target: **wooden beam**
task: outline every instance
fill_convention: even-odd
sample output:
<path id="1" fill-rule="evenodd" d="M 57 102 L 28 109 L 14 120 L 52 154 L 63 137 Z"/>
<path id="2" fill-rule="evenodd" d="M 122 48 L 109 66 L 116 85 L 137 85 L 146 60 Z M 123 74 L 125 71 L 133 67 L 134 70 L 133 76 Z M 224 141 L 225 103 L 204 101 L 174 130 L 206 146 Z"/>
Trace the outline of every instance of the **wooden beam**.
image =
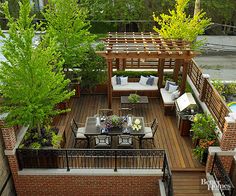
<path id="1" fill-rule="evenodd" d="M 184 94 L 186 86 L 187 78 L 187 74 L 188 68 L 190 61 L 188 60 L 184 60 L 183 64 L 182 75 L 182 79 L 180 89 L 180 95 Z"/>
<path id="2" fill-rule="evenodd" d="M 161 59 L 165 58 L 182 59 L 186 59 L 190 60 L 196 56 L 197 54 L 195 53 L 191 55 L 188 54 L 184 52 L 180 56 L 178 52 L 172 52 L 172 54 L 169 54 L 165 52 L 159 52 L 161 51 L 155 52 L 144 52 L 140 51 L 136 52 L 117 52 L 107 52 L 101 51 L 103 52 L 95 52 L 99 55 L 102 56 L 107 59 L 120 58 L 145 58 L 161 58 Z"/>
<path id="3" fill-rule="evenodd" d="M 111 81 L 112 75 L 112 59 L 107 59 L 108 76 L 108 109 L 109 107 L 111 110 L 112 106 L 111 108 L 112 104 L 112 85 Z"/>

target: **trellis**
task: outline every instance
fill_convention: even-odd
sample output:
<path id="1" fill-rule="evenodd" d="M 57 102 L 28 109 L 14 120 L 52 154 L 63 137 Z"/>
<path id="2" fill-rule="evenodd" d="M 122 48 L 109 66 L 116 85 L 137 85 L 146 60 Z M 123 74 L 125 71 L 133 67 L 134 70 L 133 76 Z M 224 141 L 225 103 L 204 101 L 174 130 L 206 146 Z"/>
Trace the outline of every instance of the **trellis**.
<path id="1" fill-rule="evenodd" d="M 158 83 L 158 89 L 162 88 L 165 63 L 169 61 L 169 67 L 174 69 L 173 75 L 173 79 L 177 82 L 180 69 L 182 73 L 182 80 L 180 88 L 181 95 L 184 92 L 186 84 L 188 66 L 192 58 L 196 56 L 197 52 L 193 51 L 189 42 L 183 40 L 177 39 L 165 39 L 158 36 L 158 34 L 151 32 L 138 32 L 126 33 L 128 32 L 120 33 L 108 33 L 107 38 L 102 40 L 105 42 L 105 51 L 98 51 L 97 53 L 105 58 L 107 62 L 108 72 L 108 105 L 111 109 L 112 97 L 112 90 L 111 79 L 114 66 L 118 70 L 126 70 L 128 60 L 131 68 L 135 69 L 140 68 L 148 69 L 152 68 L 158 70 L 157 74 L 159 78 Z M 146 59 L 152 59 L 153 64 L 149 66 L 140 66 L 140 62 L 148 60 Z M 136 66 L 134 66 L 134 58 L 137 62 Z"/>

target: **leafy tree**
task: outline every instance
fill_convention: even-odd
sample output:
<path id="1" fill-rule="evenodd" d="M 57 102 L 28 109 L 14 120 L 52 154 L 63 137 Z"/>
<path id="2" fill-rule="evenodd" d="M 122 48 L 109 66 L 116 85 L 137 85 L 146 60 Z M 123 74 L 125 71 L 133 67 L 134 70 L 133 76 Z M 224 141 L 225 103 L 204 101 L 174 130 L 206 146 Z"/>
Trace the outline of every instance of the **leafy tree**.
<path id="1" fill-rule="evenodd" d="M 32 42 L 35 35 L 34 28 L 36 28 L 32 23 L 34 16 L 30 16 L 31 10 L 32 8 L 28 0 L 23 0 L 19 4 L 19 18 L 15 20 L 11 15 L 9 11 L 8 2 L 3 4 L 3 12 L 8 20 L 9 36 L 5 36 L 1 31 L 1 35 L 4 39 L 3 42 L 2 52 L 7 61 L 1 62 L 0 71 L 0 90 L 3 95 L 4 100 L 1 110 L 8 113 L 6 120 L 10 126 L 18 124 L 21 125 L 33 127 L 37 127 L 39 135 L 41 135 L 40 128 L 49 122 L 51 116 L 64 112 L 55 108 L 55 105 L 69 98 L 75 92 L 69 92 L 66 88 L 70 80 L 64 80 L 64 73 L 62 70 L 62 66 L 63 62 L 60 58 L 60 54 L 56 50 L 56 45 L 54 41 L 48 39 L 48 44 L 42 43 L 37 46 Z"/>
<path id="2" fill-rule="evenodd" d="M 58 49 L 61 55 L 65 62 L 65 68 L 72 68 L 80 65 L 83 60 L 85 51 L 88 51 L 90 45 L 94 38 L 89 31 L 89 26 L 90 28 L 89 22 L 85 21 L 87 14 L 86 10 L 80 8 L 78 4 L 78 0 L 49 0 L 45 11 L 43 14 L 47 22 L 46 32 L 49 37 L 54 37 L 58 45 Z"/>
<path id="3" fill-rule="evenodd" d="M 100 0 L 81 0 L 80 2 L 82 6 L 88 8 L 90 17 L 93 20 L 98 20 L 102 21 L 103 20 L 120 20 L 124 21 L 118 24 L 120 29 L 124 29 L 124 26 L 129 23 L 125 21 L 128 21 L 137 20 L 146 18 L 147 14 L 145 7 L 144 0 L 128 0 L 130 1 L 124 0 L 106 0 L 108 1 Z"/>
<path id="4" fill-rule="evenodd" d="M 172 38 L 181 39 L 189 41 L 193 43 L 193 47 L 199 47 L 200 42 L 195 42 L 196 39 L 198 35 L 200 35 L 204 33 L 204 29 L 209 25 L 210 25 L 210 19 L 206 18 L 205 16 L 205 12 L 199 12 L 195 14 L 192 18 L 185 13 L 185 9 L 189 2 L 189 0 L 176 0 L 176 4 L 174 10 L 169 11 L 169 15 L 165 14 L 161 14 L 160 17 L 154 15 L 154 20 L 159 24 L 161 28 L 160 29 L 155 26 L 154 25 L 154 30 L 158 33 L 164 38 Z"/>

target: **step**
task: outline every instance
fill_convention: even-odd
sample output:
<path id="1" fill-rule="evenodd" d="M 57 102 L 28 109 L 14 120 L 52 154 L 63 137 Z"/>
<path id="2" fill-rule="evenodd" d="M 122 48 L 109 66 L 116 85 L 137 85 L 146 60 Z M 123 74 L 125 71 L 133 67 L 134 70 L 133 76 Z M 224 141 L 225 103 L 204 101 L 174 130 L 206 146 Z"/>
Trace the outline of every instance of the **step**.
<path id="1" fill-rule="evenodd" d="M 195 171 L 183 170 L 181 171 L 172 171 L 172 172 L 173 185 L 174 195 L 178 196 L 191 195 L 191 196 L 200 195 L 204 196 L 206 195 L 208 196 L 212 195 L 212 192 L 207 189 L 208 188 L 207 185 L 201 185 L 201 179 L 207 178 L 206 177 L 205 172 L 201 171 Z"/>

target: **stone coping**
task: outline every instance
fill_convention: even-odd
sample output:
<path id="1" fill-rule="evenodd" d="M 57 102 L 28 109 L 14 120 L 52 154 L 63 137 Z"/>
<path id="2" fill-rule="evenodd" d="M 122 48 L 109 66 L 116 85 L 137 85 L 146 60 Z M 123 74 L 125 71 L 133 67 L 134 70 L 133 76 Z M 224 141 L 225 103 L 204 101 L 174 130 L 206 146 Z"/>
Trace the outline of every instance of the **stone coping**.
<path id="1" fill-rule="evenodd" d="M 236 149 L 234 150 L 224 151 L 220 149 L 222 148 L 218 147 L 211 146 L 208 148 L 209 154 L 210 155 L 215 155 L 213 154 L 217 153 L 217 155 L 222 156 L 235 156 L 236 154 Z"/>
<path id="2" fill-rule="evenodd" d="M 70 171 L 66 171 L 66 167 L 65 169 L 24 169 L 20 171 L 18 171 L 18 175 L 27 175 L 42 176 L 40 175 L 49 176 L 62 176 L 60 175 L 72 176 L 76 175 L 81 176 L 162 176 L 163 174 L 162 170 L 160 169 L 118 169 L 117 172 L 114 172 L 114 169 L 71 169 Z"/>

